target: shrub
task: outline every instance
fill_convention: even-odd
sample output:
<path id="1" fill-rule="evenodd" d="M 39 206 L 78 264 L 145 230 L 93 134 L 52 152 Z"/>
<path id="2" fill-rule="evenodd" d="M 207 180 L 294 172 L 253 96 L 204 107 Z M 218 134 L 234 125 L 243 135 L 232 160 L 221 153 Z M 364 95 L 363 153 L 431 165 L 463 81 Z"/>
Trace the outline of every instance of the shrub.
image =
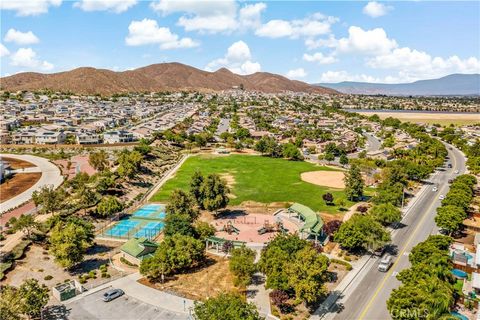
<path id="1" fill-rule="evenodd" d="M 345 261 L 338 259 L 332 258 L 334 259 L 330 259 L 330 262 L 333 263 L 345 266 L 348 271 L 352 270 L 352 265 L 349 263 Z"/>
<path id="2" fill-rule="evenodd" d="M 138 265 L 132 263 L 123 257 L 122 258 L 121 256 L 120 261 L 123 263 L 129 266 L 134 267 L 138 267 Z"/>
<path id="3" fill-rule="evenodd" d="M 92 270 L 88 273 L 88 277 L 92 279 L 95 279 L 96 277 L 96 272 L 93 270 Z"/>
<path id="4" fill-rule="evenodd" d="M 49 280 L 53 279 L 53 276 L 49 275 L 48 275 L 44 277 L 44 280 L 48 281 Z"/>

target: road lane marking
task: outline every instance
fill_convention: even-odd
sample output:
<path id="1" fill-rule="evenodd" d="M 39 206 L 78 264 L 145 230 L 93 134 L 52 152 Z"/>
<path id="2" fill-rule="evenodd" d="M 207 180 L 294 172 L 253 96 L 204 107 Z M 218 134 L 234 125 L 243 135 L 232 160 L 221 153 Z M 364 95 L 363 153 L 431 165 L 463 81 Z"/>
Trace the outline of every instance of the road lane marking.
<path id="1" fill-rule="evenodd" d="M 406 249 L 410 244 L 416 234 L 426 218 L 429 214 L 436 202 L 434 197 L 434 201 L 430 205 L 423 215 L 420 221 L 417 225 L 413 232 L 410 236 L 407 242 L 403 248 L 392 266 L 385 276 L 372 297 L 369 301 L 366 306 L 363 310 L 358 319 L 361 320 L 365 317 L 366 314 L 369 310 L 372 304 L 375 300 L 379 293 L 383 288 L 386 282 L 391 276 L 396 266 L 399 262 L 402 256 L 406 251 Z M 456 168 L 456 160 L 454 160 L 455 166 Z"/>

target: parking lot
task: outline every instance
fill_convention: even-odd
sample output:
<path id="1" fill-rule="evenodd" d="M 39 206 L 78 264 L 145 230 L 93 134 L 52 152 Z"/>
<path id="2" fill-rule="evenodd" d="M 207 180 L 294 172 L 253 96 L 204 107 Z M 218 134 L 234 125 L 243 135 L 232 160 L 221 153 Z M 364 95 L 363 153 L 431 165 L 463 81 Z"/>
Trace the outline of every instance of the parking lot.
<path id="1" fill-rule="evenodd" d="M 148 304 L 127 295 L 124 295 L 107 303 L 102 300 L 103 294 L 111 288 L 109 287 L 99 291 L 85 296 L 78 300 L 65 304 L 68 311 L 67 319 L 78 320 L 102 320 L 106 319 L 125 320 L 133 319 L 152 320 L 161 320 L 168 319 L 180 320 L 192 319 L 186 314 L 177 313 Z"/>

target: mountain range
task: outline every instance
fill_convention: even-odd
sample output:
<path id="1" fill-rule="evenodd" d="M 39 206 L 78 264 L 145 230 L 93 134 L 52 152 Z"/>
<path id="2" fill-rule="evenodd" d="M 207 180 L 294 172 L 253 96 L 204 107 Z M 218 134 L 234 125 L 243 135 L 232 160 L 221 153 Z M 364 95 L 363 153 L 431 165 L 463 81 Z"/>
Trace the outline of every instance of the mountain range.
<path id="1" fill-rule="evenodd" d="M 338 91 L 342 93 L 353 94 L 378 95 L 419 96 L 461 96 L 480 95 L 480 74 L 452 74 L 441 78 L 416 81 L 412 83 L 390 84 L 377 83 L 355 82 L 325 83 L 317 84 L 320 86 L 330 88 Z"/>
<path id="2" fill-rule="evenodd" d="M 249 75 L 238 75 L 225 68 L 220 69 L 214 72 L 208 72 L 186 65 L 178 63 L 162 63 L 122 72 L 117 72 L 109 70 L 86 67 L 78 68 L 70 71 L 48 74 L 30 72 L 20 73 L 0 79 L 0 89 L 9 91 L 49 89 L 56 91 L 66 91 L 83 94 L 110 94 L 128 92 L 148 92 L 184 90 L 219 91 L 240 87 L 249 91 L 258 91 L 272 93 L 277 93 L 286 91 L 328 94 L 337 94 L 335 90 L 305 83 L 300 81 L 292 80 L 280 75 L 263 72 L 259 72 Z"/>

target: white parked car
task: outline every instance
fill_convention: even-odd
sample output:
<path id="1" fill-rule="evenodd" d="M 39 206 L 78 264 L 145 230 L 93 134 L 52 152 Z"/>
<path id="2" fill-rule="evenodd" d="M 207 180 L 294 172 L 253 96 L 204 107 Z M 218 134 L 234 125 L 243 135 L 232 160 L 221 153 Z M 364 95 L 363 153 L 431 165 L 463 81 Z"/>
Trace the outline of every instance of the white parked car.
<path id="1" fill-rule="evenodd" d="M 441 200 L 445 199 L 445 196 L 444 195 L 440 195 L 439 198 Z"/>
<path id="2" fill-rule="evenodd" d="M 393 263 L 393 259 L 392 256 L 388 255 L 387 255 L 383 257 L 378 266 L 378 270 L 382 272 L 387 272 Z"/>
<path id="3" fill-rule="evenodd" d="M 459 170 L 455 170 L 454 173 L 457 174 L 459 173 Z"/>
<path id="4" fill-rule="evenodd" d="M 108 302 L 113 300 L 123 295 L 125 293 L 120 289 L 112 289 L 104 293 L 103 298 L 102 298 L 104 302 Z"/>

